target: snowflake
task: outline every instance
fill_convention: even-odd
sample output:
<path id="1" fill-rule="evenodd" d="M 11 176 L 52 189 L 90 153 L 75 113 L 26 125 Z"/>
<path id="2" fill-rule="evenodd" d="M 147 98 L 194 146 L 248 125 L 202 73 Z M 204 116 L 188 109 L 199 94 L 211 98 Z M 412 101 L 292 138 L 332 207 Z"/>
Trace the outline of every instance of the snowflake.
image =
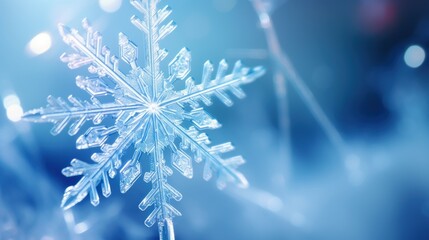
<path id="1" fill-rule="evenodd" d="M 143 174 L 144 182 L 152 184 L 152 188 L 138 207 L 143 211 L 152 206 L 153 210 L 144 223 L 149 227 L 158 222 L 160 237 L 174 238 L 172 218 L 182 214 L 169 203 L 171 199 L 178 201 L 182 199 L 182 194 L 167 182 L 167 177 L 173 174 L 171 166 L 187 178 L 193 178 L 192 158 L 197 162 L 205 162 L 203 177 L 207 181 L 216 173 L 218 188 L 224 188 L 227 182 L 232 182 L 241 187 L 246 187 L 248 183 L 244 176 L 235 169 L 244 162 L 243 157 L 221 158 L 222 154 L 233 150 L 232 144 L 228 143 L 212 146 L 207 135 L 200 131 L 220 128 L 219 122 L 207 113 L 200 104 L 210 105 L 214 95 L 228 106 L 234 104 L 225 91 L 229 91 L 239 98 L 246 97 L 240 86 L 249 83 L 264 74 L 262 66 L 251 69 L 243 66 L 240 61 L 236 62 L 231 73 L 227 74 L 228 64 L 222 60 L 213 79 L 214 65 L 207 60 L 204 65 L 201 83 L 197 84 L 189 75 L 191 68 L 191 55 L 189 49 L 183 48 L 168 65 L 168 76 L 161 71 L 161 63 L 167 56 L 167 51 L 159 47 L 159 42 L 175 30 L 176 26 L 173 21 L 163 24 L 172 11 L 168 6 L 158 9 L 159 0 L 131 0 L 131 4 L 143 15 L 143 21 L 134 15 L 130 21 L 145 34 L 145 67 L 138 66 L 138 47 L 124 34 L 119 32 L 120 59 L 129 65 L 129 72 L 125 73 L 119 69 L 119 58 L 115 57 L 107 47 L 102 45 L 102 36 L 84 19 L 83 24 L 86 34 L 81 36 L 76 29 L 71 29 L 63 25 L 59 25 L 59 30 L 65 42 L 76 51 L 71 54 L 63 54 L 60 59 L 72 69 L 88 66 L 91 77 L 77 76 L 76 85 L 91 95 L 90 101 L 82 101 L 72 96 L 68 96 L 68 102 L 60 98 L 48 97 L 48 107 L 29 111 L 24 116 L 25 120 L 35 122 L 50 122 L 55 123 L 51 133 L 56 136 L 71 122 L 68 133 L 73 136 L 82 128 L 85 122 L 92 120 L 94 125 L 76 140 L 76 149 L 100 148 L 99 152 L 94 153 L 91 157 L 91 164 L 75 159 L 62 172 L 66 177 L 83 176 L 77 184 L 66 189 L 62 203 L 63 208 L 68 209 L 81 201 L 89 194 L 91 203 L 95 206 L 99 204 L 98 185 L 101 185 L 102 193 L 107 198 L 111 193 L 109 179 L 119 175 L 120 189 L 121 193 L 126 193 L 142 175 L 141 165 L 146 158 L 150 161 L 150 171 Z M 122 158 L 126 151 L 135 152 L 130 160 L 123 162 Z M 180 90 L 175 90 L 181 81 L 184 81 Z"/>

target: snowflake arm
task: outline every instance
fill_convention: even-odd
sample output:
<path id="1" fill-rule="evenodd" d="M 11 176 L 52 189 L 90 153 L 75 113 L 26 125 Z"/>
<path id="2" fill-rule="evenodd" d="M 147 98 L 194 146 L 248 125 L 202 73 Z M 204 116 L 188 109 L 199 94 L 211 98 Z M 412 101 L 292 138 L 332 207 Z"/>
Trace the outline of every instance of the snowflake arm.
<path id="1" fill-rule="evenodd" d="M 166 124 L 173 128 L 176 135 L 182 139 L 181 149 L 173 149 L 177 157 L 173 157 L 173 164 L 184 176 L 192 177 L 192 166 L 189 160 L 192 159 L 182 150 L 187 150 L 188 146 L 195 155 L 194 160 L 200 163 L 204 158 L 205 162 L 203 177 L 206 181 L 211 179 L 214 170 L 218 173 L 217 186 L 221 189 L 225 187 L 227 182 L 233 182 L 238 186 L 244 188 L 248 187 L 248 182 L 242 174 L 234 169 L 235 168 L 245 163 L 244 159 L 240 156 L 236 156 L 226 160 L 221 158 L 218 154 L 229 152 L 234 149 L 231 143 L 224 143 L 210 148 L 206 145 L 211 143 L 206 134 L 200 134 L 195 127 L 191 127 L 187 130 L 171 121 L 168 117 L 164 116 L 160 116 Z M 175 159 L 184 160 L 185 158 L 188 162 L 181 164 L 175 164 Z M 218 127 L 211 125 L 215 128 Z"/>
<path id="2" fill-rule="evenodd" d="M 84 19 L 82 24 L 87 33 L 87 37 L 85 38 L 80 35 L 76 29 L 71 29 L 64 25 L 60 24 L 59 27 L 59 31 L 63 38 L 64 42 L 76 50 L 76 53 L 70 54 L 64 54 L 60 57 L 62 61 L 68 63 L 69 68 L 74 69 L 82 67 L 86 65 L 90 65 L 88 69 L 90 73 L 96 74 L 100 77 L 110 76 L 126 93 L 129 97 L 139 101 L 145 102 L 146 100 L 142 97 L 143 95 L 131 84 L 132 78 L 127 78 L 127 76 L 119 70 L 119 59 L 116 57 L 111 55 L 110 49 L 102 45 L 102 37 L 100 33 L 93 30 L 88 21 L 89 20 Z M 133 67 L 137 58 L 137 49 L 132 47 L 132 42 L 124 42 L 126 38 L 123 34 L 120 34 L 120 44 L 129 51 L 122 52 L 122 59 Z"/>
<path id="3" fill-rule="evenodd" d="M 211 105 L 211 96 L 214 95 L 222 101 L 226 106 L 232 106 L 233 102 L 224 91 L 230 90 L 237 98 L 244 98 L 245 94 L 240 87 L 241 85 L 250 83 L 265 74 L 264 68 L 258 67 L 251 69 L 242 66 L 241 61 L 237 61 L 231 74 L 225 75 L 227 68 L 228 70 L 228 65 L 224 59 L 220 63 L 215 79 L 211 80 L 210 79 L 213 72 L 213 65 L 208 60 L 204 65 L 203 74 L 201 84 L 196 85 L 192 78 L 188 78 L 186 81 L 186 88 L 176 95 L 171 97 L 160 104 L 161 107 L 165 107 L 174 104 L 192 103 L 190 104 L 195 106 L 197 101 L 201 101 L 207 105 Z"/>
<path id="4" fill-rule="evenodd" d="M 95 163 L 93 164 L 88 164 L 79 160 L 75 159 L 71 161 L 71 166 L 63 169 L 62 173 L 68 177 L 83 175 L 80 181 L 75 185 L 67 188 L 64 195 L 61 206 L 66 209 L 70 208 L 84 199 L 89 193 L 90 195 L 91 203 L 96 207 L 99 203 L 99 197 L 96 188 L 102 181 L 102 192 L 104 197 L 109 197 L 111 193 L 108 177 L 114 178 L 122 164 L 120 159 L 123 153 L 133 141 L 133 137 L 132 136 L 136 130 L 140 128 L 145 121 L 133 121 L 135 122 L 128 125 L 131 125 L 122 131 L 126 132 L 119 136 L 112 145 L 102 145 L 107 137 L 106 131 L 107 132 L 113 133 L 107 129 L 104 131 L 97 131 L 89 137 L 86 133 L 77 140 L 78 149 L 79 147 L 79 143 L 87 143 L 80 148 L 84 148 L 97 147 L 101 146 L 102 153 L 93 154 L 91 158 Z M 137 119 L 144 119 L 147 113 L 142 113 Z M 129 165 L 128 163 L 121 171 L 121 175 Z M 100 128 L 95 128 L 89 130 L 93 132 Z M 124 183 L 121 180 L 121 192 Z M 138 176 L 131 180 L 134 181 Z M 129 162 L 135 161 L 135 158 Z M 105 139 L 101 141 L 98 139 Z"/>
<path id="5" fill-rule="evenodd" d="M 101 123 L 104 118 L 108 116 L 119 116 L 129 112 L 142 111 L 142 104 L 132 104 L 127 106 L 117 103 L 113 103 L 101 104 L 96 98 L 92 98 L 92 102 L 78 100 L 78 99 L 72 96 L 68 96 L 69 104 L 61 98 L 55 98 L 50 95 L 47 99 L 48 103 L 47 107 L 32 110 L 24 114 L 23 119 L 32 122 L 51 122 L 55 124 L 51 131 L 52 135 L 58 135 L 71 121 L 75 121 L 70 127 L 68 133 L 72 136 L 77 133 L 86 121 L 91 120 L 97 125 Z"/>
<path id="6" fill-rule="evenodd" d="M 163 146 L 160 145 L 160 135 L 156 128 L 161 124 L 154 114 L 152 120 L 154 124 L 153 127 L 155 144 L 154 149 L 152 154 L 153 160 L 150 172 L 147 172 L 144 177 L 144 181 L 148 183 L 152 182 L 152 189 L 140 203 L 139 207 L 143 212 L 149 207 L 153 205 L 155 206 L 151 213 L 145 221 L 145 226 L 151 227 L 156 221 L 158 223 L 161 234 L 170 234 L 168 230 L 171 223 L 171 219 L 176 216 L 181 216 L 181 213 L 168 202 L 172 198 L 179 202 L 182 198 L 181 193 L 167 183 L 167 177 L 173 174 L 172 170 L 167 166 L 163 154 Z"/>
<path id="7" fill-rule="evenodd" d="M 174 21 L 171 21 L 163 25 L 163 23 L 171 13 L 171 9 L 167 6 L 159 10 L 157 7 L 159 0 L 131 0 L 130 2 L 143 16 L 143 21 L 135 15 L 131 17 L 131 22 L 141 31 L 146 35 L 146 67 L 144 68 L 145 76 L 144 81 L 149 90 L 148 95 L 149 101 L 154 101 L 159 98 L 159 95 L 163 94 L 166 86 L 163 74 L 160 70 L 160 63 L 168 56 L 168 51 L 159 47 L 159 42 L 174 31 L 177 27 Z"/>

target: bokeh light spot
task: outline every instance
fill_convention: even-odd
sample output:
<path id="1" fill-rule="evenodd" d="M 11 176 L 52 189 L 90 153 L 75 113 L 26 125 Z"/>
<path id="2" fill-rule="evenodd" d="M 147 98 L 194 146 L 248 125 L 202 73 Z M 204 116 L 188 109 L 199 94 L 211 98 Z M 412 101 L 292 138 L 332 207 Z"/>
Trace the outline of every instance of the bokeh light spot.
<path id="1" fill-rule="evenodd" d="M 49 33 L 45 32 L 42 32 L 37 35 L 28 43 L 27 48 L 28 52 L 32 55 L 40 55 L 46 52 L 51 48 L 52 44 L 52 39 Z"/>
<path id="2" fill-rule="evenodd" d="M 99 4 L 101 9 L 106 12 L 111 13 L 115 12 L 119 10 L 122 4 L 122 0 L 99 0 Z"/>
<path id="3" fill-rule="evenodd" d="M 412 68 L 417 68 L 421 66 L 425 60 L 426 54 L 424 50 L 421 46 L 415 45 L 411 45 L 406 51 L 404 55 L 404 60 L 407 66 L 411 67 Z"/>
<path id="4" fill-rule="evenodd" d="M 15 122 L 17 122 L 21 120 L 23 114 L 23 110 L 19 99 L 16 95 L 7 95 L 3 100 L 3 104 L 6 110 L 6 114 L 9 120 Z"/>

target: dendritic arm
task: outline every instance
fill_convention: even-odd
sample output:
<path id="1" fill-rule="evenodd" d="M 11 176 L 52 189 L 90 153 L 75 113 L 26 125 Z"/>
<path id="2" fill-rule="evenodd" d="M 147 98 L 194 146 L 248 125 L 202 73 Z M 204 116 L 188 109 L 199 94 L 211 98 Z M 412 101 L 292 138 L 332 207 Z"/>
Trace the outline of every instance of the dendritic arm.
<path id="1" fill-rule="evenodd" d="M 157 6 L 160 0 L 131 0 L 131 4 L 143 15 L 143 20 L 134 15 L 131 19 L 131 22 L 146 35 L 146 62 L 144 82 L 145 85 L 149 85 L 150 93 L 150 97 L 153 102 L 156 99 L 163 93 L 164 87 L 163 79 L 164 77 L 160 69 L 160 64 L 168 54 L 167 50 L 159 48 L 159 42 L 174 31 L 177 27 L 173 20 L 163 25 L 163 23 L 167 17 L 171 14 L 171 9 L 167 6 L 158 10 Z"/>
<path id="2" fill-rule="evenodd" d="M 92 165 L 76 159 L 72 160 L 71 166 L 63 169 L 62 173 L 68 177 L 83 175 L 81 179 L 76 185 L 68 187 L 65 192 L 62 203 L 62 208 L 67 209 L 72 207 L 84 199 L 89 193 L 91 199 L 91 203 L 95 206 L 99 204 L 99 197 L 96 188 L 102 181 L 102 192 L 105 197 L 109 197 L 111 193 L 108 177 L 113 178 L 117 175 L 117 170 L 121 168 L 122 164 L 121 157 L 123 153 L 130 145 L 133 141 L 133 135 L 137 129 L 141 128 L 145 122 L 146 113 L 142 113 L 136 117 L 139 121 L 134 121 L 128 124 L 128 127 L 121 129 L 116 129 L 119 135 L 112 145 L 97 140 L 105 136 L 102 131 L 91 130 L 96 132 L 90 137 L 85 134 L 78 139 L 78 145 L 79 143 L 79 139 L 83 138 L 87 141 L 92 141 L 99 144 L 87 144 L 81 148 L 101 147 L 102 152 L 93 154 L 91 158 L 95 163 Z M 124 169 L 121 169 L 121 175 L 123 175 Z M 107 128 L 104 132 L 109 131 Z"/>
<path id="3" fill-rule="evenodd" d="M 55 124 L 51 131 L 52 135 L 57 135 L 65 129 L 69 123 L 73 121 L 68 131 L 69 135 L 75 135 L 80 129 L 86 121 L 92 120 L 95 125 L 99 125 L 106 116 L 119 116 L 128 112 L 143 111 L 142 104 L 132 104 L 125 106 L 118 103 L 112 103 L 102 104 L 93 97 L 91 102 L 78 100 L 78 99 L 70 95 L 68 98 L 69 103 L 61 98 L 55 98 L 50 95 L 47 99 L 48 103 L 47 107 L 32 110 L 25 113 L 23 117 L 23 120 L 34 122 L 51 122 Z"/>
<path id="4" fill-rule="evenodd" d="M 189 160 L 192 158 L 184 152 L 190 147 L 190 150 L 195 154 L 194 158 L 197 163 L 205 160 L 205 164 L 203 177 L 206 181 L 210 180 L 213 175 L 213 172 L 217 172 L 217 186 L 221 189 L 225 187 L 227 182 L 232 182 L 238 186 L 244 188 L 248 187 L 248 180 L 240 173 L 234 169 L 246 162 L 241 156 L 237 156 L 227 159 L 220 158 L 220 154 L 232 151 L 234 149 L 231 143 L 226 143 L 210 147 L 206 145 L 211 143 L 206 134 L 199 132 L 195 127 L 191 127 L 187 130 L 180 125 L 176 124 L 164 115 L 160 115 L 160 117 L 167 125 L 173 129 L 175 133 L 182 141 L 180 149 L 174 149 L 173 166 L 175 161 L 182 161 L 186 160 L 187 165 L 177 166 L 178 170 L 183 174 L 189 171 L 192 171 L 192 166 Z M 192 177 L 192 172 L 191 174 L 187 177 Z"/>
<path id="5" fill-rule="evenodd" d="M 162 107 L 166 107 L 172 104 L 178 104 L 189 103 L 194 106 L 198 106 L 197 102 L 201 101 L 207 105 L 211 105 L 211 96 L 214 95 L 222 101 L 226 106 L 230 106 L 234 103 L 229 97 L 225 91 L 229 90 L 236 96 L 239 98 L 244 98 L 245 94 L 240 87 L 241 85 L 253 82 L 256 79 L 262 76 L 265 72 L 264 68 L 258 67 L 251 69 L 242 66 L 241 61 L 237 61 L 231 74 L 226 75 L 228 65 L 224 59 L 219 63 L 219 67 L 215 78 L 211 81 L 211 76 L 214 70 L 213 64 L 211 64 L 208 60 L 204 65 L 202 80 L 200 84 L 197 86 L 192 78 L 188 78 L 185 83 L 186 87 L 185 89 L 178 93 L 165 99 L 160 105 Z"/>
<path id="6" fill-rule="evenodd" d="M 87 33 L 86 39 L 81 36 L 76 29 L 71 29 L 64 25 L 60 24 L 59 29 L 65 43 L 69 45 L 76 50 L 76 53 L 70 54 L 64 54 L 60 57 L 62 61 L 68 63 L 69 68 L 74 69 L 89 65 L 90 65 L 88 69 L 90 73 L 96 74 L 101 78 L 108 76 L 116 83 L 117 83 L 127 96 L 135 100 L 146 102 L 142 95 L 138 90 L 136 79 L 128 77 L 119 70 L 119 60 L 116 56 L 112 55 L 108 47 L 102 45 L 102 37 L 100 33 L 96 31 L 95 32 L 86 19 L 84 19 L 82 24 Z M 122 51 L 121 50 L 122 59 L 133 67 L 136 64 L 133 64 L 137 58 L 137 48 L 130 41 L 124 42 L 125 35 L 121 33 L 119 38 Z"/>
<path id="7" fill-rule="evenodd" d="M 171 198 L 177 201 L 182 200 L 182 194 L 170 185 L 167 182 L 167 177 L 172 175 L 172 171 L 166 164 L 163 154 L 163 146 L 159 143 L 161 143 L 158 126 L 162 125 L 154 114 L 152 117 L 154 136 L 154 149 L 152 153 L 152 160 L 151 171 L 146 173 L 143 180 L 148 183 L 152 182 L 152 189 L 143 200 L 140 204 L 139 207 L 143 212 L 149 207 L 153 205 L 154 209 L 144 222 L 146 226 L 150 227 L 157 221 L 158 225 L 160 236 L 174 234 L 172 220 L 173 217 L 178 216 L 182 216 L 180 212 L 172 206 L 169 202 Z M 171 239 L 170 237 L 165 239 Z"/>

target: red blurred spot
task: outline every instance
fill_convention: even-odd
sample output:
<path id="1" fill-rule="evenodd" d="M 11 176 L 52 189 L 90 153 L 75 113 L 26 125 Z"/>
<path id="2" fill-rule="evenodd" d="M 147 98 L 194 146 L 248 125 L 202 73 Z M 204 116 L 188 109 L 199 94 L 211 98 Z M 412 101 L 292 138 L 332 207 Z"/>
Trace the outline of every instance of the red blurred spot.
<path id="1" fill-rule="evenodd" d="M 359 25 L 363 28 L 362 30 L 369 33 L 374 34 L 381 33 L 391 28 L 395 22 L 397 18 L 398 9 L 396 4 L 390 0 L 362 0 L 359 7 L 358 17 L 359 21 Z"/>

